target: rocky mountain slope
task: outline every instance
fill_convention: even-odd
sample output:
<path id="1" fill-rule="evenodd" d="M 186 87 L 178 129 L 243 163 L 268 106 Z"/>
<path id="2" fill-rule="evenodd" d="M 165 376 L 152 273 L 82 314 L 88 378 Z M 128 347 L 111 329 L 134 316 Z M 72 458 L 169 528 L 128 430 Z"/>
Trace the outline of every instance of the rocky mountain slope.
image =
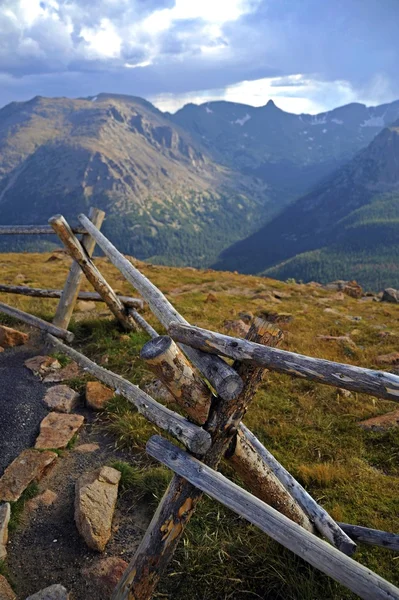
<path id="1" fill-rule="evenodd" d="M 330 177 L 324 180 L 311 192 L 286 209 L 275 219 L 253 235 L 224 252 L 218 264 L 219 268 L 235 268 L 247 273 L 264 272 L 279 277 L 294 277 L 308 281 L 312 279 L 326 281 L 336 278 L 357 278 L 365 285 L 376 287 L 387 285 L 397 285 L 399 281 L 399 266 L 395 259 L 399 254 L 399 120 L 391 127 L 385 128 L 366 149 L 362 151 L 351 161 Z"/>
<path id="2" fill-rule="evenodd" d="M 1 220 L 2 224 L 45 222 L 48 217 L 57 212 L 70 216 L 86 210 L 91 203 L 105 209 L 109 217 L 104 228 L 112 238 L 120 240 L 122 249 L 138 256 L 177 263 L 186 261 L 195 264 L 208 261 L 226 246 L 226 242 L 238 239 L 253 229 L 253 218 L 261 203 L 263 213 L 267 216 L 269 199 L 264 187 L 249 178 L 239 177 L 228 168 L 215 163 L 206 151 L 185 132 L 149 103 L 139 98 L 115 96 L 102 94 L 94 98 L 80 100 L 35 98 L 29 102 L 11 104 L 0 110 L 0 198 Z"/>

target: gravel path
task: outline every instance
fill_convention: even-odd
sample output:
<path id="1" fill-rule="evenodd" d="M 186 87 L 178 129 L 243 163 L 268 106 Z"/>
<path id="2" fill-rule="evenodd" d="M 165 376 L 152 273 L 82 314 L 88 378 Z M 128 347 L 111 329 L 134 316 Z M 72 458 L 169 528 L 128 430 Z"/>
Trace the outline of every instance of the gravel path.
<path id="1" fill-rule="evenodd" d="M 21 451 L 33 445 L 39 429 L 40 422 L 48 412 L 42 400 L 47 387 L 24 366 L 24 361 L 38 354 L 38 350 L 21 346 L 16 348 L 6 350 L 0 354 L 0 476 L 4 470 L 18 455 Z"/>

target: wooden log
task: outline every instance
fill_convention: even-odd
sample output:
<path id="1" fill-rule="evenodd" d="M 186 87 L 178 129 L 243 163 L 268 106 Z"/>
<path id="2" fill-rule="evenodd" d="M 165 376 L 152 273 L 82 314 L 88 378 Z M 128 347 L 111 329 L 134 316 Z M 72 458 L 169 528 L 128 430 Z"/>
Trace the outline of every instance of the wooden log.
<path id="1" fill-rule="evenodd" d="M 139 292 L 147 302 L 152 311 L 163 325 L 167 327 L 174 321 L 187 324 L 187 322 L 176 310 L 157 287 L 150 282 L 145 276 L 128 261 L 90 221 L 85 215 L 80 215 L 79 220 L 96 241 L 99 246 L 112 263 L 116 266 L 125 277 Z M 210 357 L 209 354 L 203 353 L 188 347 L 180 346 L 186 355 L 211 384 L 217 392 L 219 396 L 227 400 L 237 398 L 242 390 L 243 384 L 236 372 L 224 361 L 218 357 Z"/>
<path id="2" fill-rule="evenodd" d="M 70 268 L 56 311 L 53 321 L 54 324 L 67 329 L 69 325 L 79 292 L 83 277 L 83 272 L 77 261 L 74 261 Z M 100 230 L 105 216 L 105 212 L 91 206 L 89 216 L 92 223 Z M 92 256 L 95 246 L 95 241 L 87 232 L 83 237 L 81 243 L 88 257 Z"/>
<path id="3" fill-rule="evenodd" d="M 346 532 L 350 538 L 357 542 L 369 545 L 378 546 L 392 550 L 399 551 L 399 534 L 396 534 L 370 528 L 349 524 L 339 522 L 338 524 L 342 530 Z"/>
<path id="4" fill-rule="evenodd" d="M 8 315 L 24 322 L 34 327 L 51 334 L 59 338 L 64 339 L 70 342 L 74 339 L 74 334 L 66 330 L 60 328 L 37 317 L 15 308 L 1 302 L 0 303 L 0 311 Z"/>
<path id="5" fill-rule="evenodd" d="M 268 535 L 316 568 L 333 578 L 365 600 L 399 600 L 399 589 L 370 570 L 347 556 L 332 546 L 310 533 L 223 476 L 161 437 L 153 436 L 147 444 L 147 453 L 204 492 L 258 527 Z"/>
<path id="6" fill-rule="evenodd" d="M 0 284 L 0 292 L 26 296 L 30 297 L 49 298 L 54 298 L 52 299 L 60 298 L 63 290 L 35 288 L 31 288 L 26 286 L 19 286 Z M 133 308 L 143 308 L 144 304 L 143 300 L 138 298 L 133 298 L 128 296 L 116 295 L 119 299 L 126 307 Z M 102 297 L 96 292 L 80 291 L 77 297 L 78 300 L 100 302 L 104 302 Z"/>
<path id="7" fill-rule="evenodd" d="M 55 234 L 51 226 L 45 225 L 33 225 L 21 226 L 17 225 L 15 226 L 0 226 L 0 235 L 53 235 Z M 85 234 L 86 230 L 82 227 L 77 226 L 72 228 L 73 233 L 78 234 Z"/>
<path id="8" fill-rule="evenodd" d="M 188 523 L 202 495 L 201 491 L 179 476 L 175 475 L 166 491 L 133 559 L 119 582 L 112 600 L 146 600 L 150 599 L 161 576 L 170 561 Z M 203 457 L 203 461 L 213 468 L 217 468 L 233 437 L 260 380 L 259 369 L 248 366 L 240 366 L 245 388 L 237 399 L 227 401 L 221 398 L 211 406 L 210 416 L 205 427 L 212 435 L 212 446 Z M 276 344 L 280 338 L 276 333 L 276 327 L 270 326 L 274 331 L 271 335 L 261 330 L 261 322 L 255 322 L 248 333 L 249 338 L 259 339 L 260 334 L 263 340 L 267 334 L 268 342 Z"/>
<path id="9" fill-rule="evenodd" d="M 184 355 L 169 336 L 158 336 L 145 344 L 141 351 L 140 356 L 147 364 L 155 374 L 165 385 L 175 398 L 178 403 L 193 421 L 201 425 L 205 423 L 208 417 L 212 399 L 211 391 L 202 379 L 197 375 Z"/>
<path id="10" fill-rule="evenodd" d="M 279 372 L 312 380 L 317 382 L 358 392 L 365 393 L 378 397 L 399 402 L 399 376 L 386 372 L 373 370 L 306 356 L 278 349 L 266 347 L 255 343 L 199 328 L 176 322 L 169 326 L 168 332 L 175 341 L 186 344 L 198 349 L 243 361 L 252 361 L 257 364 Z"/>
<path id="11" fill-rule="evenodd" d="M 61 215 L 57 215 L 49 219 L 49 222 L 63 243 L 69 253 L 79 266 L 89 281 L 97 292 L 103 299 L 111 311 L 125 329 L 135 331 L 136 327 L 134 320 L 125 309 L 122 303 L 85 251 L 81 244 L 73 234 L 68 224 Z"/>
<path id="12" fill-rule="evenodd" d="M 145 332 L 149 334 L 151 338 L 155 338 L 158 337 L 158 333 L 156 331 L 135 309 L 133 309 L 129 311 L 131 315 L 136 322 Z"/>
<path id="13" fill-rule="evenodd" d="M 210 448 L 210 435 L 205 430 L 190 422 L 180 415 L 172 411 L 156 401 L 137 386 L 97 364 L 76 350 L 64 344 L 52 336 L 48 336 L 48 340 L 54 348 L 70 357 L 85 370 L 111 388 L 115 390 L 117 395 L 121 395 L 131 402 L 145 418 L 167 432 L 180 441 L 192 452 L 199 455 L 203 454 Z"/>
<path id="14" fill-rule="evenodd" d="M 333 545 L 346 554 L 350 556 L 356 551 L 356 545 L 340 527 L 330 516 L 291 475 L 261 443 L 247 427 L 241 423 L 238 433 L 238 447 L 243 444 L 248 443 L 254 448 L 257 454 L 267 465 L 285 488 L 298 503 L 309 517 L 313 521 L 319 532 L 327 538 Z"/>

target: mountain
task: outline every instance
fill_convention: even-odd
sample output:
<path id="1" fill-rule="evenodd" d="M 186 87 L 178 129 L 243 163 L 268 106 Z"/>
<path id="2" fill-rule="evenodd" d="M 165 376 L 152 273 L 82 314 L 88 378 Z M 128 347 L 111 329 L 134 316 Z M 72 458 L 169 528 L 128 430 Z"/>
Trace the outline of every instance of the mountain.
<path id="1" fill-rule="evenodd" d="M 367 146 L 382 129 L 399 118 L 399 101 L 374 107 L 367 107 L 362 104 L 354 103 L 317 115 L 296 115 L 280 110 L 271 99 L 264 107 L 254 107 L 228 102 L 211 102 L 200 105 L 189 104 L 170 117 L 200 142 L 216 160 L 245 173 L 258 177 L 292 198 L 296 198 L 307 191 L 321 178 L 327 175 L 352 158 L 358 151 Z"/>
<path id="2" fill-rule="evenodd" d="M 262 273 L 281 278 L 295 278 L 307 281 L 314 279 L 324 282 L 339 278 L 355 278 L 364 285 L 375 288 L 390 285 L 399 286 L 399 265 L 397 259 L 399 255 L 399 120 L 390 127 L 384 129 L 371 143 L 346 165 L 324 180 L 312 191 L 287 208 L 277 217 L 254 234 L 223 252 L 215 267 L 222 269 L 234 268 L 246 273 Z"/>
<path id="3" fill-rule="evenodd" d="M 216 163 L 204 148 L 186 132 L 148 102 L 136 97 L 101 94 L 93 98 L 72 100 L 64 98 L 52 99 L 37 97 L 28 102 L 13 103 L 0 110 L 0 211 L 2 224 L 44 223 L 54 213 L 61 212 L 69 219 L 93 204 L 106 210 L 108 216 L 104 229 L 123 250 L 141 258 L 172 264 L 208 264 L 227 245 L 253 231 L 260 218 L 265 222 L 269 210 L 276 212 L 265 185 L 231 171 L 228 167 Z"/>

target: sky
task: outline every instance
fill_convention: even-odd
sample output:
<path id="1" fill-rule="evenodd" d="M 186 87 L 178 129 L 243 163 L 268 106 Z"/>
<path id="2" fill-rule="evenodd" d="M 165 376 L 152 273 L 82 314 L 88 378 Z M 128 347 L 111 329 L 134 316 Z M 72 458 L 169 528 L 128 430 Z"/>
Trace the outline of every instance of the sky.
<path id="1" fill-rule="evenodd" d="M 93 96 L 102 91 L 146 97 L 162 110 L 174 111 L 188 102 L 200 103 L 215 100 L 227 100 L 261 107 L 271 98 L 281 108 L 288 111 L 317 113 L 354 101 L 374 105 L 399 99 L 399 0 L 0 0 L 0 107 L 10 102 L 27 100 L 37 95 L 79 97 Z"/>

